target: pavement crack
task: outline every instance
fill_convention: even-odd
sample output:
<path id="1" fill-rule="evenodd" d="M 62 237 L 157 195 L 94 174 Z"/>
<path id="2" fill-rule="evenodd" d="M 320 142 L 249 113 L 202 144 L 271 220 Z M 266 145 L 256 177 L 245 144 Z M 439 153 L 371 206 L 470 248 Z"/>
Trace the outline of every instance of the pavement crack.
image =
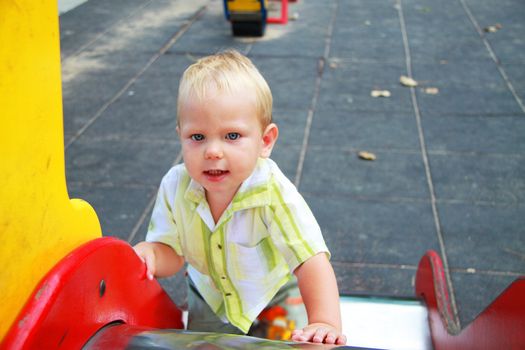
<path id="1" fill-rule="evenodd" d="M 419 106 L 415 87 L 409 87 L 419 138 L 422 159 L 424 166 L 428 188 L 431 200 L 430 202 L 434 219 L 437 238 L 439 243 L 445 276 L 449 292 L 452 312 L 453 322 L 460 330 L 461 325 L 455 297 L 445 244 L 438 210 L 437 206 L 437 202 L 427 149 L 421 118 L 421 112 Z M 406 25 L 403 8 L 402 0 L 396 0 L 396 11 L 397 9 L 400 24 L 405 55 L 405 62 L 408 77 L 413 77 L 411 55 Z"/>

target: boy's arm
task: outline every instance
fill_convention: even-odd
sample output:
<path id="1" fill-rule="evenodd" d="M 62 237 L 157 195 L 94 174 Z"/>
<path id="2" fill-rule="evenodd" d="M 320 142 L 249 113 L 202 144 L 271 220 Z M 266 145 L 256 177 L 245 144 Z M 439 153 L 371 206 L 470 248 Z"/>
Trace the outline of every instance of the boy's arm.
<path id="1" fill-rule="evenodd" d="M 147 271 L 147 277 L 151 280 L 155 277 L 167 277 L 173 275 L 179 271 L 184 266 L 184 258 L 178 255 L 173 248 L 168 245 L 158 242 L 141 242 L 136 245 L 133 248 L 139 257 L 143 260 L 146 265 Z"/>
<path id="2" fill-rule="evenodd" d="M 339 295 L 335 275 L 332 266 L 323 252 L 312 257 L 295 269 L 294 273 L 297 278 L 300 291 L 307 310 L 309 325 L 302 329 L 294 331 L 291 340 L 342 345 L 346 343 L 346 337 L 342 333 L 341 318 L 339 302 Z"/>

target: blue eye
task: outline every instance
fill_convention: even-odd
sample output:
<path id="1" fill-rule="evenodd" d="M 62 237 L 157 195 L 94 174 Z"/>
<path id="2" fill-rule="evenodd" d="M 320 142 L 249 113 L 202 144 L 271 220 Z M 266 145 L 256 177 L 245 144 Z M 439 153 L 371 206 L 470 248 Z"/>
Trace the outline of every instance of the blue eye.
<path id="1" fill-rule="evenodd" d="M 240 134 L 236 132 L 231 132 L 227 134 L 226 137 L 229 140 L 237 140 L 240 136 Z"/>
<path id="2" fill-rule="evenodd" d="M 194 141 L 200 141 L 204 140 L 204 135 L 200 134 L 194 134 L 189 137 Z"/>

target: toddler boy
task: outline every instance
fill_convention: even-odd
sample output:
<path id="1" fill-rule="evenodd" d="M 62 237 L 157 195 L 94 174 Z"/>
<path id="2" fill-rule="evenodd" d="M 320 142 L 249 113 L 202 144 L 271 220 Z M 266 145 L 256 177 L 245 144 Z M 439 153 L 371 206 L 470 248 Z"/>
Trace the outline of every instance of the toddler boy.
<path id="1" fill-rule="evenodd" d="M 278 136 L 278 128 L 272 121 L 272 96 L 268 84 L 250 60 L 236 51 L 227 51 L 200 59 L 186 70 L 180 82 L 177 112 L 177 131 L 181 141 L 184 163 L 173 167 L 162 179 L 145 242 L 138 243 L 133 249 L 145 261 L 148 279 L 173 275 L 188 262 L 189 291 L 189 329 L 207 331 L 247 333 L 256 317 L 270 302 L 291 277 L 291 273 L 295 274 L 308 316 L 308 326 L 293 332 L 292 340 L 345 345 L 347 339 L 341 333 L 341 322 L 337 284 L 329 259 L 329 253 L 316 220 L 302 197 L 269 157 Z"/>

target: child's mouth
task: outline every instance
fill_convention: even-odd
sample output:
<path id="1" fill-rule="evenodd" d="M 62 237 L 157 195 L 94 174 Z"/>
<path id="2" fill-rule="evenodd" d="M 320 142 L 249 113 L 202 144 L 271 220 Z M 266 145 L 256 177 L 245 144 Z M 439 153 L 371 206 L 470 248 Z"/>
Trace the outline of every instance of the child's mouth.
<path id="1" fill-rule="evenodd" d="M 229 173 L 229 171 L 228 170 L 224 170 L 212 169 L 213 170 L 208 170 L 204 171 L 204 174 L 208 179 L 217 181 L 218 180 L 222 179 L 223 177 Z"/>

